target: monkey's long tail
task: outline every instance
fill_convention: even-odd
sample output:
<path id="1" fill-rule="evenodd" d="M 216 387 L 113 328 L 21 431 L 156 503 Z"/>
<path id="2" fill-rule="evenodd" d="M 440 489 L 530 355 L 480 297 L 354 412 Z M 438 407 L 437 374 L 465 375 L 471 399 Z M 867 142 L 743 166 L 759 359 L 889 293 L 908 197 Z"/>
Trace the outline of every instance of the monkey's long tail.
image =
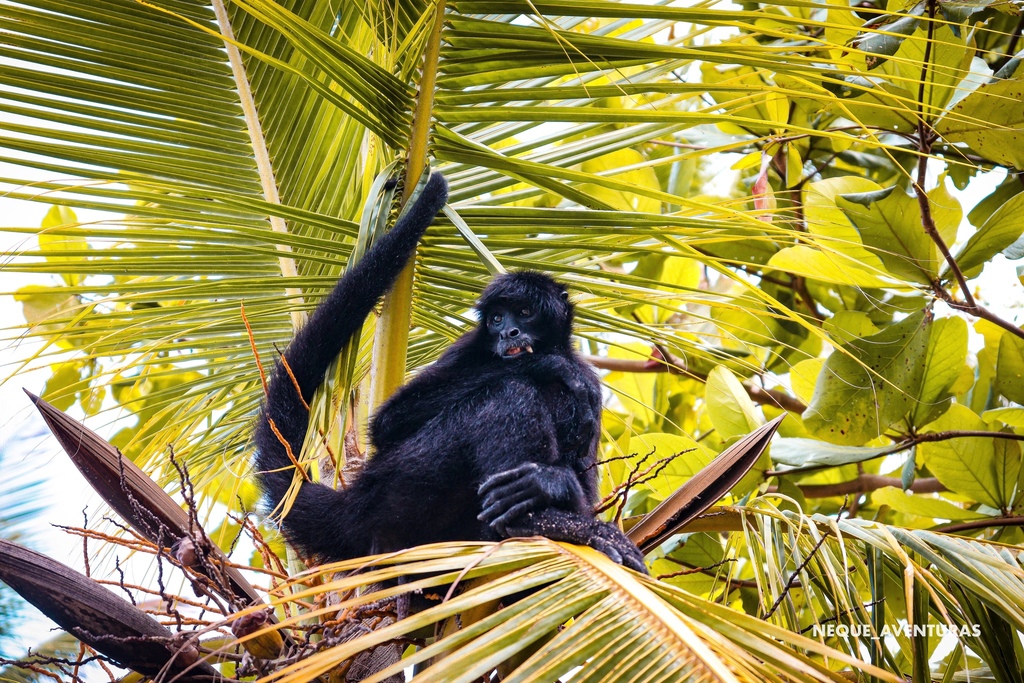
<path id="1" fill-rule="evenodd" d="M 289 489 L 293 476 L 292 461 L 282 440 L 286 441 L 295 457 L 299 456 L 306 433 L 309 417 L 307 408 L 329 365 L 360 327 L 380 297 L 388 291 L 413 253 L 420 238 L 447 200 L 447 182 L 440 173 L 433 172 L 416 202 L 400 218 L 391 230 L 375 242 L 359 262 L 348 268 L 333 290 L 317 308 L 283 354 L 294 377 L 294 382 L 283 362 L 278 362 L 271 379 L 265 404 L 259 416 L 254 434 L 257 450 L 255 461 L 259 482 L 271 507 L 277 508 Z M 358 512 L 344 509 L 343 493 L 318 484 L 305 484 L 301 489 L 282 525 L 287 538 L 304 553 L 340 559 L 370 552 L 362 543 L 352 543 L 352 548 L 336 547 L 343 539 L 334 534 L 356 531 L 337 518 Z"/>

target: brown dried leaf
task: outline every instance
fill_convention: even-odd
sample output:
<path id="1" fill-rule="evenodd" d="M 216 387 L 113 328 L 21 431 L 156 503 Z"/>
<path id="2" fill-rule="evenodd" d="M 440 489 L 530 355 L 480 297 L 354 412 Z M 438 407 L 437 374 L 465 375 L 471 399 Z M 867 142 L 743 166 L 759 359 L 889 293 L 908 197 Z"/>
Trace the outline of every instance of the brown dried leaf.
<path id="1" fill-rule="evenodd" d="M 699 515 L 724 496 L 752 467 L 768 445 L 780 422 L 785 417 L 784 413 L 751 433 L 724 451 L 630 529 L 626 534 L 645 552 L 652 549 Z"/>
<path id="2" fill-rule="evenodd" d="M 198 652 L 193 645 L 182 640 L 151 617 L 91 579 L 66 566 L 43 555 L 8 541 L 0 540 L 0 579 L 69 633 L 122 666 L 152 678 L 163 672 L 162 679 L 174 678 L 179 681 L 201 683 L 225 680 L 209 663 L 198 660 Z"/>
<path id="3" fill-rule="evenodd" d="M 62 447 L 90 484 L 109 505 L 138 532 L 151 541 L 169 546 L 188 535 L 189 523 L 188 515 L 163 489 L 117 449 L 95 433 L 44 400 L 26 391 Z M 223 570 L 229 578 L 234 596 L 246 603 L 257 603 L 262 600 L 254 587 L 235 569 L 224 566 Z M 212 548 L 213 560 L 227 560 L 218 549 Z M 161 525 L 165 530 L 163 539 L 159 538 Z M 124 484 L 121 477 L 122 467 Z"/>

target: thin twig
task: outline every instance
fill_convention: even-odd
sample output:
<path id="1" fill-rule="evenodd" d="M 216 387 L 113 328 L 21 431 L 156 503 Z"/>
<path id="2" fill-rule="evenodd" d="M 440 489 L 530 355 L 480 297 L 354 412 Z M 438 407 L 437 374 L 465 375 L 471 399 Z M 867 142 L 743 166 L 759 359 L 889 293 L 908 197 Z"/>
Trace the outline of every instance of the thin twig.
<path id="1" fill-rule="evenodd" d="M 690 575 L 698 573 L 706 573 L 710 574 L 712 570 L 716 569 L 728 563 L 736 562 L 736 558 L 727 558 L 708 566 L 700 567 L 687 568 L 679 571 L 666 574 L 660 574 L 654 577 L 658 580 L 664 580 L 664 579 Z"/>
<path id="2" fill-rule="evenodd" d="M 268 385 L 266 376 L 256 345 L 253 332 L 245 311 L 244 301 L 240 303 L 240 314 L 243 322 L 246 329 L 251 348 L 259 373 L 263 389 L 264 395 L 268 395 Z"/>
<path id="3" fill-rule="evenodd" d="M 284 368 L 292 383 L 297 395 L 305 409 L 309 412 L 311 410 L 309 405 L 303 396 L 299 383 L 292 370 L 285 354 L 274 346 L 277 351 L 279 356 L 279 361 Z"/>
<path id="4" fill-rule="evenodd" d="M 798 485 L 799 489 L 805 498 L 821 498 L 868 493 L 886 487 L 902 487 L 902 481 L 897 478 L 874 474 L 863 474 L 854 479 L 834 484 L 808 485 Z M 909 490 L 919 494 L 942 492 L 948 490 L 936 478 L 921 478 L 914 481 Z"/>
<path id="5" fill-rule="evenodd" d="M 796 569 L 791 574 L 784 588 L 773 604 L 769 611 L 761 618 L 767 621 L 777 610 L 791 589 L 796 586 L 798 576 L 806 567 L 827 539 L 828 535 L 824 533 L 812 549 Z"/>
<path id="6" fill-rule="evenodd" d="M 273 419 L 267 416 L 267 422 L 273 432 L 279 441 L 284 447 L 287 455 L 289 459 L 301 476 L 306 482 L 310 482 L 310 477 L 306 472 L 304 467 L 301 466 L 293 452 L 291 445 L 279 430 L 276 425 Z"/>

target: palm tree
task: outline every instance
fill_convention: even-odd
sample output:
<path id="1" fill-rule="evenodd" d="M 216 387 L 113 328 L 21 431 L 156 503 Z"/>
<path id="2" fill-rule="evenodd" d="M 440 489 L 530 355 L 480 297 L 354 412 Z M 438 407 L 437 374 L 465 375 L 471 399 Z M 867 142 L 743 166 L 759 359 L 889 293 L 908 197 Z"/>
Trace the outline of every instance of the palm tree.
<path id="1" fill-rule="evenodd" d="M 637 516 L 648 512 L 729 441 L 784 410 L 803 415 L 777 461 L 803 472 L 842 465 L 844 477 L 880 476 L 881 458 L 921 446 L 929 461 L 910 459 L 902 482 L 912 489 L 915 469 L 957 493 L 956 476 L 935 451 L 988 429 L 1007 464 L 1020 457 L 1008 412 L 994 428 L 976 427 L 962 411 L 1001 407 L 991 395 L 1020 401 L 1016 383 L 979 372 L 957 386 L 968 348 L 938 357 L 932 313 L 906 317 L 937 299 L 985 324 L 999 354 L 1018 353 L 1020 330 L 974 298 L 966 280 L 1021 235 L 1007 208 L 1018 190 L 1002 185 L 972 222 L 981 229 L 954 255 L 949 250 L 961 213 L 944 186 L 927 187 L 937 166 L 964 184 L 977 168 L 1020 168 L 1019 117 L 1000 105 L 1018 96 L 1016 48 L 1021 27 L 999 4 L 924 2 L 899 11 L 873 3 L 636 4 L 602 0 L 231 0 L 93 0 L 81 3 L 1 0 L 0 136 L 8 196 L 57 206 L 8 268 L 60 275 L 58 286 L 18 292 L 31 315 L 26 333 L 45 337 L 56 371 L 46 397 L 76 404 L 89 416 L 116 405 L 135 417 L 111 442 L 163 483 L 178 480 L 167 446 L 184 460 L 203 509 L 253 507 L 256 493 L 245 478 L 251 418 L 262 397 L 263 370 L 318 299 L 412 193 L 429 159 L 451 179 L 450 209 L 423 242 L 413 268 L 338 362 L 312 406 L 310 438 L 302 453 L 326 481 L 363 456 L 360 424 L 409 372 L 429 362 L 469 324 L 472 301 L 490 275 L 526 266 L 557 274 L 572 285 L 580 302 L 579 336 L 615 394 L 605 420 L 609 508 Z M 939 620 L 947 626 L 986 623 L 937 661 L 943 676 L 984 664 L 995 681 L 1020 675 L 1021 575 L 1015 551 L 993 544 L 857 521 L 833 489 L 815 517 L 788 505 L 810 487 L 835 482 L 780 478 L 776 497 L 756 498 L 658 549 L 652 557 L 664 581 L 638 579 L 592 553 L 542 542 L 420 548 L 379 561 L 375 571 L 332 581 L 349 563 L 291 578 L 273 590 L 284 619 L 240 639 L 245 643 L 282 628 L 316 634 L 328 641 L 289 666 L 259 665 L 266 679 L 307 680 L 337 672 L 358 651 L 438 625 L 437 639 L 378 677 L 413 662 L 437 679 L 471 680 L 499 667 L 515 680 L 553 680 L 582 666 L 586 680 L 711 679 L 838 680 L 838 670 L 879 680 L 926 679 L 935 641 L 915 633 L 878 645 L 882 627 Z M 401 575 L 424 589 L 470 580 L 462 595 L 354 640 L 336 640 L 308 626 L 339 611 L 316 600 Z M 1008 464 L 996 488 L 980 485 L 930 518 L 970 513 L 1012 528 L 1020 500 Z M 701 193 L 727 157 L 753 185 L 720 198 Z M 809 637 L 801 632 L 827 622 L 871 627 L 862 635 Z M 755 490 L 773 465 L 765 458 L 733 490 L 733 503 Z M 342 608 L 356 610 L 388 596 L 387 592 L 343 598 Z M 985 81 L 978 54 L 1002 72 L 1003 80 Z M 951 416 L 940 440 L 918 429 Z M 535 587 L 537 591 L 495 612 L 496 602 Z M 904 514 L 915 505 L 891 495 L 886 504 Z M 827 435 L 839 418 L 858 427 Z M 643 453 L 661 453 L 653 471 Z M 962 320 L 936 324 L 949 334 Z M 819 359 L 824 342 L 839 351 Z"/>

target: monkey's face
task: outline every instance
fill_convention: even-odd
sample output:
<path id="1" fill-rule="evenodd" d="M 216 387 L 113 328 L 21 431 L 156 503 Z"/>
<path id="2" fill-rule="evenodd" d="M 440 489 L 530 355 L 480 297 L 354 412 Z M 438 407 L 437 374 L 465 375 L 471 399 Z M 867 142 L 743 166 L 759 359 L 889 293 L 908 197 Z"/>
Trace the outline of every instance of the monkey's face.
<path id="1" fill-rule="evenodd" d="M 531 355 L 569 350 L 573 315 L 573 308 L 564 285 L 543 274 L 529 271 L 519 271 L 502 275 L 494 279 L 481 296 L 478 306 L 481 326 L 486 333 L 488 348 L 497 356 L 508 361 L 525 358 Z"/>
<path id="2" fill-rule="evenodd" d="M 486 324 L 489 335 L 492 341 L 495 354 L 504 359 L 511 359 L 530 354 L 543 349 L 544 341 L 542 316 L 528 303 L 515 305 L 511 304 L 495 306 L 486 312 Z"/>

